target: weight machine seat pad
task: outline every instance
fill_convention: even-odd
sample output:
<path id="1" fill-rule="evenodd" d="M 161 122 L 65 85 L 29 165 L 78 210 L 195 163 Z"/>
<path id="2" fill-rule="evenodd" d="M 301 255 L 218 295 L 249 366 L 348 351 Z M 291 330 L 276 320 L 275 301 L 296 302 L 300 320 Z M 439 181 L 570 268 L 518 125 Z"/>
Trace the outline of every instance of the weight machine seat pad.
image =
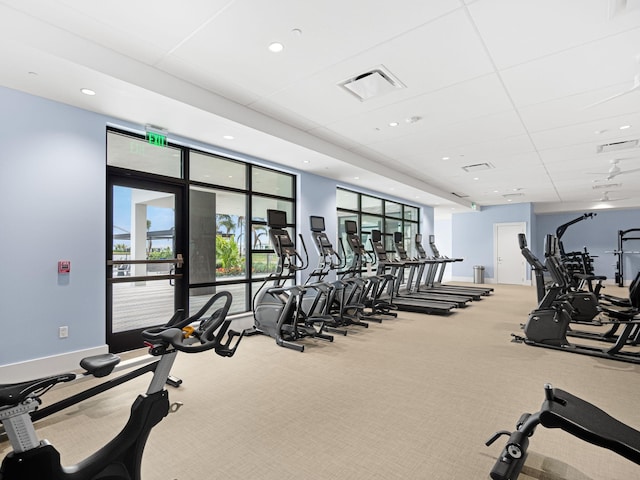
<path id="1" fill-rule="evenodd" d="M 640 432 L 619 421 L 592 404 L 565 391 L 553 388 L 554 401 L 545 400 L 540 413 L 540 423 L 547 428 L 559 428 L 585 441 L 613 451 L 637 464 L 640 464 Z"/>

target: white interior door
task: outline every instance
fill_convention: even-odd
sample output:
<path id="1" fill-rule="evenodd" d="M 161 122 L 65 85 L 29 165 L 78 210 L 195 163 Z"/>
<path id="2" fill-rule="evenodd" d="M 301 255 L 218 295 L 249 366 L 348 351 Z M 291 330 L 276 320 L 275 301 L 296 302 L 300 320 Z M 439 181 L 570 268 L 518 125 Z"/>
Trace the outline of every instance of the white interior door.
<path id="1" fill-rule="evenodd" d="M 494 224 L 494 249 L 495 281 L 499 284 L 525 284 L 526 280 L 526 262 L 520 251 L 518 240 L 518 233 L 525 233 L 526 223 L 503 223 L 501 224 Z"/>

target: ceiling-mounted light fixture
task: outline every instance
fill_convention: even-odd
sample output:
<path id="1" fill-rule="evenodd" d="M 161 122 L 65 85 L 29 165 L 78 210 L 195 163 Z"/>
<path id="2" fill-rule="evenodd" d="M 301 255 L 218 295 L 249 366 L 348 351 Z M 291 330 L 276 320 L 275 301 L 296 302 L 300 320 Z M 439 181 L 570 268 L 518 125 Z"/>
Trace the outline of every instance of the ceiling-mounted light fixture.
<path id="1" fill-rule="evenodd" d="M 88 88 L 83 88 L 79 91 L 85 95 L 92 96 L 96 95 L 96 93 L 95 91 Z"/>
<path id="2" fill-rule="evenodd" d="M 278 42 L 272 42 L 268 47 L 269 50 L 274 53 L 279 53 L 283 51 L 284 47 L 284 46 L 282 43 Z"/>

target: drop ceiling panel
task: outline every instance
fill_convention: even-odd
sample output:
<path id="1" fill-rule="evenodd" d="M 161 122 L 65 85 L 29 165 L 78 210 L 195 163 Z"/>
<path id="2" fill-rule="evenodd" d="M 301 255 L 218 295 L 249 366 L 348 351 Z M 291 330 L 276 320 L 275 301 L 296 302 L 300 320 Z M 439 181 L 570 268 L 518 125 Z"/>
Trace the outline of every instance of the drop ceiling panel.
<path id="1" fill-rule="evenodd" d="M 604 135 L 599 133 L 602 125 L 602 121 L 581 123 L 559 128 L 531 133 L 531 136 L 536 146 L 541 150 L 561 147 L 584 143 L 592 143 L 595 145 L 602 143 L 607 143 L 640 138 L 640 115 L 630 115 L 617 117 L 615 122 L 612 122 L 615 126 Z M 620 127 L 630 127 L 621 130 Z"/>
<path id="2" fill-rule="evenodd" d="M 350 1 L 328 0 L 310 7 L 307 3 L 276 0 L 270 2 L 236 1 L 210 22 L 183 42 L 172 54 L 189 63 L 201 65 L 206 71 L 248 88 L 261 96 L 268 96 L 320 70 L 414 29 L 460 6 L 459 1 L 447 0 L 428 2 L 408 0 L 402 9 L 389 2 L 377 4 L 376 8 L 371 8 L 370 2 L 363 0 Z M 284 45 L 284 50 L 278 54 L 269 53 L 267 46 L 276 40 Z M 294 28 L 301 30 L 300 36 L 293 33 Z M 246 29 L 239 31 L 239 25 L 247 25 Z M 406 9 L 412 11 L 413 15 L 405 15 Z"/>
<path id="3" fill-rule="evenodd" d="M 548 130 L 569 125 L 591 122 L 599 125 L 593 130 L 615 130 L 622 124 L 615 119 L 619 116 L 632 115 L 637 116 L 640 109 L 640 91 L 631 93 L 596 106 L 586 107 L 631 87 L 628 82 L 601 89 L 597 89 L 583 94 L 572 95 L 555 100 L 522 107 L 519 111 L 524 124 L 530 132 L 534 132 Z"/>
<path id="4" fill-rule="evenodd" d="M 495 73 L 471 80 L 383 107 L 375 110 L 350 117 L 325 126 L 326 128 L 345 135 L 361 144 L 369 144 L 413 134 L 460 122 L 461 119 L 477 118 L 504 111 L 512 110 L 512 106 Z M 408 122 L 413 117 L 419 117 L 414 123 Z M 390 122 L 396 122 L 397 126 L 391 126 Z"/>
<path id="5" fill-rule="evenodd" d="M 489 50 L 498 68 L 502 69 L 608 37 L 637 27 L 640 22 L 640 11 L 634 9 L 609 21 L 607 0 L 542 0 L 530 2 L 507 0 L 482 0 L 469 6 L 469 11 Z"/>
<path id="6" fill-rule="evenodd" d="M 63 0 L 54 2 L 43 0 L 24 1 L 20 0 L 4 0 L 2 3 L 59 27 L 81 37 L 147 63 L 152 63 L 158 60 L 227 4 L 229 0 L 190 0 L 186 2 L 177 2 L 169 0 L 159 0 L 152 2 L 134 2 L 123 0 L 112 0 L 108 2 L 89 2 L 82 0 Z"/>
<path id="7" fill-rule="evenodd" d="M 517 106 L 524 106 L 556 99 L 626 82 L 631 86 L 637 67 L 635 59 L 640 43 L 640 28 L 621 34 L 545 57 L 504 70 L 501 74 L 507 88 Z"/>
<path id="8" fill-rule="evenodd" d="M 416 97 L 420 95 L 494 72 L 493 68 L 473 28 L 462 10 L 449 14 L 386 42 L 375 46 L 289 86 L 250 106 L 260 111 L 276 114 L 280 106 L 293 110 L 304 111 L 307 117 L 321 125 L 327 125 L 348 117 L 373 111 L 387 105 Z M 407 88 L 361 103 L 349 93 L 338 87 L 337 83 L 377 66 L 382 64 L 404 83 Z M 429 48 L 433 45 L 439 48 Z"/>
<path id="9" fill-rule="evenodd" d="M 383 141 L 369 146 L 392 158 L 413 158 L 427 148 L 438 151 L 452 150 L 457 147 L 512 137 L 522 136 L 525 132 L 515 112 L 511 111 L 487 116 L 480 119 L 469 120 L 435 129 L 405 136 L 401 138 Z"/>

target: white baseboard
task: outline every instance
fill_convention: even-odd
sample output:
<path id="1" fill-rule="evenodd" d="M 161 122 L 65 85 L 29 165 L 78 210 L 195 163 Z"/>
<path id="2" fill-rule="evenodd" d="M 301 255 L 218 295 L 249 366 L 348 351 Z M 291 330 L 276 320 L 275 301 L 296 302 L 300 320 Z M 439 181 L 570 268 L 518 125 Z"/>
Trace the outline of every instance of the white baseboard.
<path id="1" fill-rule="evenodd" d="M 108 353 L 108 345 L 80 350 L 52 356 L 44 357 L 22 362 L 4 365 L 0 366 L 0 377 L 3 383 L 14 383 L 65 372 L 74 371 L 79 369 L 79 363 L 81 359 L 90 356 Z"/>

